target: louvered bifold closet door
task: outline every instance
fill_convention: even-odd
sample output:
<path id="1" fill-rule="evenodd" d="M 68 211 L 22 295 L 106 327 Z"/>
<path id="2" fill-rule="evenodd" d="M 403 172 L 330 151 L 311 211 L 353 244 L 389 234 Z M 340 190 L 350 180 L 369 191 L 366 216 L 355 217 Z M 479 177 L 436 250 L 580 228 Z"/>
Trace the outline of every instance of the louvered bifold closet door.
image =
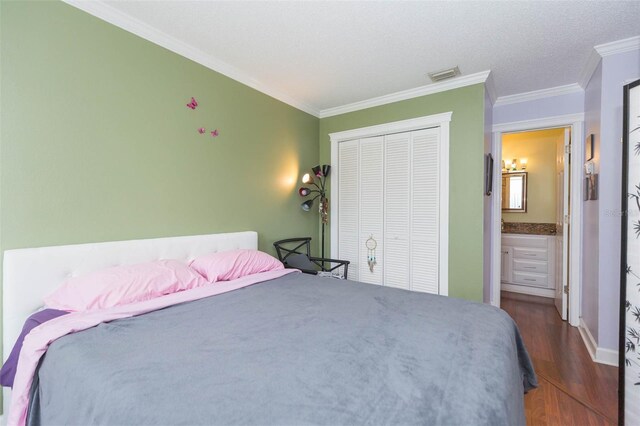
<path id="1" fill-rule="evenodd" d="M 412 175 L 411 216 L 411 239 L 409 255 L 411 270 L 411 290 L 439 294 L 439 188 L 439 151 L 440 127 L 412 132 L 411 171 Z"/>
<path id="2" fill-rule="evenodd" d="M 359 280 L 359 217 L 360 213 L 359 208 L 359 140 L 346 141 L 339 144 L 339 161 L 338 166 L 339 170 L 338 223 L 338 258 L 350 261 L 348 278 L 355 281 Z"/>
<path id="3" fill-rule="evenodd" d="M 360 139 L 360 164 L 360 227 L 359 248 L 360 252 L 359 259 L 359 281 L 374 284 L 382 284 L 383 257 L 383 219 L 384 207 L 382 202 L 383 198 L 383 189 L 384 171 L 383 167 L 384 151 L 384 136 Z M 365 243 L 372 236 L 377 242 L 375 253 L 377 263 L 371 272 L 367 261 L 369 253 Z"/>
<path id="4" fill-rule="evenodd" d="M 410 289 L 410 267 L 409 263 L 410 233 L 410 195 L 411 179 L 410 168 L 411 164 L 410 157 L 410 133 L 399 133 L 385 136 L 384 181 L 384 230 L 384 285 L 397 288 Z"/>

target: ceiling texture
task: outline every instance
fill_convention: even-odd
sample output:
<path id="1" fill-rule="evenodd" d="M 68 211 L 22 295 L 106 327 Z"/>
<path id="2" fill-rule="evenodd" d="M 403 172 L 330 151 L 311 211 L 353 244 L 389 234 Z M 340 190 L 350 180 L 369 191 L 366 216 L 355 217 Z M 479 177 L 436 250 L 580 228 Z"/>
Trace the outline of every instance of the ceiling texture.
<path id="1" fill-rule="evenodd" d="M 596 45 L 640 35 L 640 2 L 458 1 L 405 2 L 401 1 L 358 2 L 344 1 L 109 1 L 99 2 L 102 6 L 153 31 L 158 31 L 208 57 L 214 58 L 223 73 L 242 75 L 260 87 L 267 87 L 298 103 L 319 111 L 430 84 L 427 73 L 459 65 L 462 76 L 491 70 L 496 97 L 576 83 Z"/>

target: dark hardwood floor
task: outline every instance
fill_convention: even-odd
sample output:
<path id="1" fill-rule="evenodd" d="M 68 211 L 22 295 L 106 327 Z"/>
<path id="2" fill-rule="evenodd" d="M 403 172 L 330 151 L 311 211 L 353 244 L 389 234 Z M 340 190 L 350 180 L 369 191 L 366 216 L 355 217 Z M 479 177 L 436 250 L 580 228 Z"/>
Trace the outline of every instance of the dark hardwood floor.
<path id="1" fill-rule="evenodd" d="M 501 306 L 517 323 L 535 367 L 540 386 L 525 395 L 525 408 L 528 425 L 617 425 L 617 368 L 596 363 L 592 361 L 578 330 L 562 320 L 556 310 L 552 299 L 502 292 Z"/>

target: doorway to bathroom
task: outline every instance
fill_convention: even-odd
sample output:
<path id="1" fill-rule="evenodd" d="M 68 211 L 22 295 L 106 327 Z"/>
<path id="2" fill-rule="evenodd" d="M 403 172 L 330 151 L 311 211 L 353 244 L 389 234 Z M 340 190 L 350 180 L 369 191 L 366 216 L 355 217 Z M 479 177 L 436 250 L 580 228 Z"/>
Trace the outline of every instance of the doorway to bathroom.
<path id="1" fill-rule="evenodd" d="M 501 224 L 500 253 L 500 290 L 502 296 L 513 293 L 541 297 L 552 300 L 562 320 L 568 319 L 568 299 L 570 276 L 570 208 L 571 204 L 570 165 L 571 127 L 557 127 L 553 128 L 501 133 L 500 189 L 499 193 Z"/>

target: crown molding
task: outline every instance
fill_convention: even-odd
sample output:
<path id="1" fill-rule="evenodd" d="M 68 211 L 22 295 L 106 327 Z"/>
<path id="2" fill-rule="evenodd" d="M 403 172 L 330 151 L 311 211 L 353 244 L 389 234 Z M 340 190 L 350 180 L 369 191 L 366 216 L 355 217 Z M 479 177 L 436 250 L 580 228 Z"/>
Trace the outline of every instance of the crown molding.
<path id="1" fill-rule="evenodd" d="M 640 36 L 637 36 L 629 38 L 620 40 L 595 46 L 594 48 L 598 54 L 602 57 L 608 56 L 616 54 L 623 53 L 631 51 L 640 50 Z"/>
<path id="2" fill-rule="evenodd" d="M 316 117 L 319 117 L 319 110 L 312 106 L 292 98 L 268 86 L 236 68 L 206 53 L 163 32 L 158 29 L 130 16 L 99 0 L 86 1 L 80 0 L 62 0 L 66 3 L 100 19 L 127 31 L 215 71 L 267 95 Z"/>
<path id="3" fill-rule="evenodd" d="M 580 76 L 578 81 L 581 87 L 586 88 L 601 59 L 611 55 L 633 51 L 640 50 L 640 36 L 628 38 L 598 45 L 591 50 L 589 58 Z"/>
<path id="4" fill-rule="evenodd" d="M 578 83 L 582 88 L 586 88 L 591 78 L 602 58 L 595 48 L 591 49 L 589 57 L 578 79 Z"/>
<path id="5" fill-rule="evenodd" d="M 485 89 L 487 94 L 488 94 L 491 104 L 494 105 L 497 99 L 496 91 L 495 86 L 493 75 L 493 73 L 490 73 L 485 82 Z"/>
<path id="6" fill-rule="evenodd" d="M 576 83 L 560 86 L 522 93 L 500 97 L 495 101 L 494 106 L 500 106 L 523 102 L 531 101 L 546 98 L 563 95 L 581 92 L 583 91 L 582 87 Z"/>
<path id="7" fill-rule="evenodd" d="M 462 76 L 444 81 L 381 96 L 336 107 L 324 109 L 320 111 L 319 118 L 325 118 L 387 104 L 450 90 L 476 84 L 485 83 L 490 74 L 490 71 L 484 71 L 478 73 Z"/>

